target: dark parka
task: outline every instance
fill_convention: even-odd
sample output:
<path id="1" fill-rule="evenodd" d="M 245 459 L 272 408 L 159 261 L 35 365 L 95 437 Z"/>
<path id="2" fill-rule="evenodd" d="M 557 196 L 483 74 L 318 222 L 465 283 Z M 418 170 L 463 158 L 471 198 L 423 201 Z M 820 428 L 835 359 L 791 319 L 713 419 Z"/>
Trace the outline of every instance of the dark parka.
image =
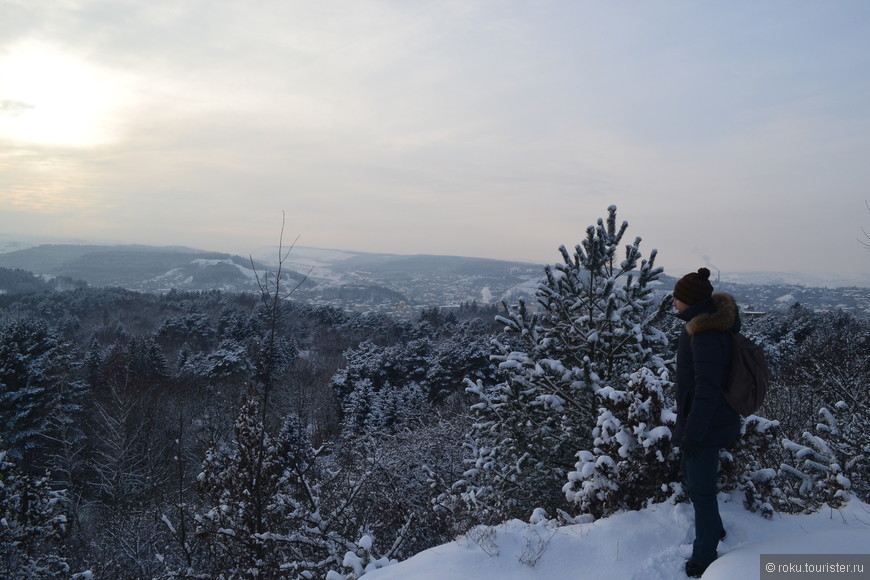
<path id="1" fill-rule="evenodd" d="M 677 353 L 677 417 L 673 440 L 674 445 L 679 446 L 684 440 L 691 441 L 702 447 L 729 447 L 738 437 L 741 423 L 739 414 L 726 404 L 722 392 L 727 376 L 731 352 L 730 331 L 739 331 L 741 325 L 736 303 L 730 295 L 718 293 L 676 315 L 686 322 L 679 338 Z"/>

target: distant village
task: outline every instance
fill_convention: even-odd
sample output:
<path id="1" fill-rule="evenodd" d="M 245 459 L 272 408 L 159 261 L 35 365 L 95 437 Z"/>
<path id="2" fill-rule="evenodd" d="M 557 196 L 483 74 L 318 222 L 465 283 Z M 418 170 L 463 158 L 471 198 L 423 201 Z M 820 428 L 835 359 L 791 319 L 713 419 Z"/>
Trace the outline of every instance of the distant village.
<path id="1" fill-rule="evenodd" d="M 788 285 L 769 285 L 722 283 L 717 290 L 732 294 L 739 303 L 744 313 L 762 313 L 775 310 L 782 310 L 797 304 L 815 311 L 823 311 L 840 310 L 864 317 L 870 317 L 870 288 L 847 287 L 841 288 L 825 288 Z"/>
<path id="2" fill-rule="evenodd" d="M 536 281 L 532 280 L 513 286 L 507 286 L 516 280 L 505 279 L 502 283 L 491 279 L 489 286 L 481 286 L 481 280 L 474 276 L 460 278 L 431 276 L 424 280 L 418 279 L 391 283 L 389 296 L 384 292 L 382 300 L 352 300 L 353 292 L 346 288 L 343 296 L 312 295 L 306 298 L 307 302 L 345 308 L 360 312 L 373 312 L 411 318 L 425 308 L 438 307 L 445 310 L 458 310 L 464 306 L 490 307 L 495 312 L 504 300 L 509 306 L 523 299 L 531 311 L 537 311 L 535 297 Z M 744 316 L 755 317 L 799 305 L 817 312 L 840 310 L 862 317 L 870 317 L 870 288 L 851 287 L 833 288 L 808 287 L 786 284 L 754 284 L 721 282 L 715 290 L 733 295 L 738 303 Z M 660 286 L 658 293 L 663 299 L 673 285 L 666 279 Z M 405 298 L 395 302 L 397 293 Z M 364 293 L 371 298 L 371 290 Z"/>

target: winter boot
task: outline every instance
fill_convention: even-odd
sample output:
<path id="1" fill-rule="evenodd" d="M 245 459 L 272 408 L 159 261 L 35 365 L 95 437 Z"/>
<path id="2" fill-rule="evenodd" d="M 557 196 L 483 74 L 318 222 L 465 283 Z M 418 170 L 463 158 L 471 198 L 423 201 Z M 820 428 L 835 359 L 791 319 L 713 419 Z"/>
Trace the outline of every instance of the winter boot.
<path id="1" fill-rule="evenodd" d="M 700 578 L 708 567 L 712 562 L 705 563 L 701 563 L 690 560 L 688 560 L 685 565 L 685 571 L 688 577 L 693 578 Z"/>

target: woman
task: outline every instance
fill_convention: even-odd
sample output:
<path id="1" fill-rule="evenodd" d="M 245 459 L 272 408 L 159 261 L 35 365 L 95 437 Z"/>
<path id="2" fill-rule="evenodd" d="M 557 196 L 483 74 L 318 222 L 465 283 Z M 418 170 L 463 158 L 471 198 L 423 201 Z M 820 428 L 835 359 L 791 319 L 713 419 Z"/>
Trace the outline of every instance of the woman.
<path id="1" fill-rule="evenodd" d="M 726 404 L 722 392 L 726 382 L 731 353 L 730 332 L 739 330 L 740 324 L 737 306 L 733 298 L 726 294 L 714 294 L 708 268 L 701 268 L 695 273 L 687 274 L 676 283 L 673 294 L 678 317 L 686 322 L 679 338 L 677 353 L 677 419 L 672 442 L 682 450 L 681 466 L 695 514 L 695 537 L 692 554 L 685 567 L 688 577 L 700 577 L 717 555 L 716 549 L 725 532 L 719 512 L 717 497 L 717 481 L 720 449 L 730 447 L 740 434 L 740 415 Z"/>

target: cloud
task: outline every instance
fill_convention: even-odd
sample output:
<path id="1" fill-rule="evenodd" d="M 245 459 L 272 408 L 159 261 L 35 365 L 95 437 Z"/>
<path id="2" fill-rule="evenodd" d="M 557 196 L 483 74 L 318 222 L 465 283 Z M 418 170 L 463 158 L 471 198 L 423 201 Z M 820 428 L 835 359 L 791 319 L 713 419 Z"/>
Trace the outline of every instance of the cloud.
<path id="1" fill-rule="evenodd" d="M 13 117 L 17 117 L 31 109 L 35 108 L 35 106 L 27 102 L 16 100 L 0 100 L 0 113 L 2 113 Z"/>
<path id="2" fill-rule="evenodd" d="M 282 210 L 306 244 L 362 250 L 460 254 L 535 260 L 558 259 L 557 246 L 579 242 L 583 230 L 615 202 L 647 249 L 658 247 L 662 259 L 697 268 L 698 246 L 721 267 L 797 264 L 819 250 L 799 232 L 844 228 L 851 241 L 860 222 L 842 218 L 856 202 L 861 213 L 870 151 L 870 79 L 862 73 L 870 30 L 865 3 L 842 3 L 836 10 L 818 3 L 737 3 L 724 7 L 670 2 L 617 4 L 550 0 L 539 2 L 360 0 L 348 3 L 265 1 L 252 5 L 227 1 L 179 0 L 124 4 L 75 0 L 60 4 L 36 0 L 16 5 L 14 37 L 0 36 L 0 56 L 27 42 L 52 47 L 98 77 L 93 99 L 115 88 L 121 105 L 101 110 L 113 139 L 70 150 L 28 143 L 26 164 L 0 161 L 0 185 L 7 191 L 45 191 L 88 207 L 89 228 L 117 233 L 203 247 L 233 239 L 244 249 L 274 237 L 269 229 Z M 0 92 L 0 116 L 34 114 L 35 100 Z M 845 268 L 856 256 L 829 246 L 817 260 L 837 260 Z"/>

